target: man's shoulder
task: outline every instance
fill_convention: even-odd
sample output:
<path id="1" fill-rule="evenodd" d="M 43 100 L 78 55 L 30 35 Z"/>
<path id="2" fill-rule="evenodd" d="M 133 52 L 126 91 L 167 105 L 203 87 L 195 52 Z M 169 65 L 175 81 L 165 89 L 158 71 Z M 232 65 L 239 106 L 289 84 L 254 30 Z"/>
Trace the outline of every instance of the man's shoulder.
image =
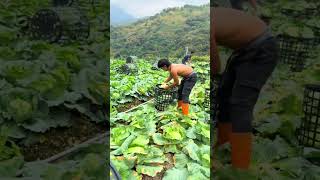
<path id="1" fill-rule="evenodd" d="M 177 72 L 180 64 L 172 64 L 172 66 L 170 72 L 172 74 L 178 73 Z"/>

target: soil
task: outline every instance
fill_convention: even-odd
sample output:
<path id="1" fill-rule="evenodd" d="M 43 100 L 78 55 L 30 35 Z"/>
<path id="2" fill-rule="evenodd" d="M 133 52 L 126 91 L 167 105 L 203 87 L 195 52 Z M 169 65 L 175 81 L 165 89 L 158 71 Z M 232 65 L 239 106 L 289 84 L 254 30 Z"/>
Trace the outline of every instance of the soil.
<path id="1" fill-rule="evenodd" d="M 104 133 L 108 127 L 108 123 L 103 123 L 97 124 L 80 115 L 74 114 L 72 118 L 72 123 L 71 127 L 61 128 L 52 129 L 40 135 L 40 141 L 36 143 L 29 146 L 22 146 L 21 148 L 26 162 L 27 161 L 43 160 L 66 150 L 91 138 L 92 138 L 101 133 Z M 133 102 L 122 105 L 118 107 L 118 111 L 121 112 L 128 110 L 136 106 L 145 102 L 135 99 Z M 148 100 L 152 99 L 151 96 Z"/>
<path id="2" fill-rule="evenodd" d="M 165 162 L 164 165 L 164 169 L 154 177 L 151 177 L 147 175 L 143 175 L 142 180 L 161 180 L 164 176 L 165 172 L 169 169 L 173 168 L 174 166 L 173 154 L 169 153 L 167 154 L 165 154 L 165 155 L 169 161 L 170 162 Z"/>
<path id="3" fill-rule="evenodd" d="M 50 157 L 66 150 L 91 138 L 92 138 L 101 133 L 104 133 L 108 127 L 107 123 L 102 123 L 98 124 L 91 122 L 87 119 L 78 115 L 74 115 L 72 118 L 72 126 L 67 128 L 59 128 L 53 129 L 41 135 L 40 141 L 27 147 L 22 145 L 22 152 L 26 161 L 42 160 Z"/>

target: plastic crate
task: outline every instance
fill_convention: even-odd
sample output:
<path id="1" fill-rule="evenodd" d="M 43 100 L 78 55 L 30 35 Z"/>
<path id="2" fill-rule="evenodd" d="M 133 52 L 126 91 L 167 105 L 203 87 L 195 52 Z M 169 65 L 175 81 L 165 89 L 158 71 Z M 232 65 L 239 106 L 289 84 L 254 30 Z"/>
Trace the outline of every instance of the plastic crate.
<path id="1" fill-rule="evenodd" d="M 204 108 L 210 108 L 210 88 L 206 88 L 205 91 L 205 97 L 204 104 Z"/>
<path id="2" fill-rule="evenodd" d="M 125 64 L 121 66 L 118 70 L 119 73 L 129 75 L 134 75 L 138 73 L 138 69 L 135 64 Z"/>
<path id="3" fill-rule="evenodd" d="M 315 27 L 311 27 L 313 31 L 315 36 L 315 40 L 313 41 L 315 41 L 315 45 L 319 45 L 320 43 L 320 28 Z"/>
<path id="4" fill-rule="evenodd" d="M 283 64 L 288 64 L 292 72 L 298 72 L 302 71 L 305 67 L 306 62 L 309 57 L 310 57 L 310 53 L 312 49 L 316 44 L 314 39 L 303 38 L 293 37 L 286 35 L 278 35 L 277 37 L 279 41 L 280 51 L 280 62 L 285 63 Z"/>
<path id="5" fill-rule="evenodd" d="M 164 89 L 160 87 L 161 85 L 162 84 L 158 84 L 154 89 L 155 108 L 160 111 L 164 111 L 166 107 L 168 107 L 172 102 L 173 104 L 174 100 L 178 98 L 178 89 L 177 87 L 167 90 Z"/>
<path id="6" fill-rule="evenodd" d="M 37 40 L 43 40 L 51 42 L 67 41 L 71 40 L 80 41 L 84 40 L 88 38 L 90 33 L 90 28 L 89 23 L 87 17 L 76 8 L 70 7 L 58 7 L 54 8 L 46 9 L 41 9 L 34 14 L 32 18 L 30 18 L 29 25 L 30 29 L 29 30 L 30 37 Z"/>
<path id="7" fill-rule="evenodd" d="M 304 117 L 303 117 L 301 125 L 298 131 L 298 139 L 300 144 L 309 147 L 313 147 L 319 149 L 320 149 L 320 85 L 309 84 L 305 86 L 303 103 L 303 107 Z"/>
<path id="8" fill-rule="evenodd" d="M 78 8 L 76 9 L 81 9 L 83 11 L 88 12 L 93 10 L 94 11 L 99 6 L 101 6 L 102 1 L 100 0 L 52 0 L 52 5 L 56 7 L 60 6 L 73 7 Z"/>
<path id="9" fill-rule="evenodd" d="M 319 14 L 319 9 L 318 11 L 317 7 L 312 7 L 308 8 L 303 9 L 305 10 L 299 11 L 291 9 L 281 9 L 281 12 L 282 14 L 287 16 L 291 18 L 298 19 L 302 20 L 311 18 Z"/>
<path id="10" fill-rule="evenodd" d="M 53 0 L 53 2 L 52 0 L 53 6 L 57 7 L 55 6 L 71 6 L 74 2 L 74 0 Z"/>
<path id="11" fill-rule="evenodd" d="M 217 117 L 219 106 L 217 99 L 218 90 L 219 88 L 222 77 L 221 75 L 216 75 L 212 80 L 210 84 L 210 118 L 212 121 L 214 125 L 215 125 L 217 121 Z"/>

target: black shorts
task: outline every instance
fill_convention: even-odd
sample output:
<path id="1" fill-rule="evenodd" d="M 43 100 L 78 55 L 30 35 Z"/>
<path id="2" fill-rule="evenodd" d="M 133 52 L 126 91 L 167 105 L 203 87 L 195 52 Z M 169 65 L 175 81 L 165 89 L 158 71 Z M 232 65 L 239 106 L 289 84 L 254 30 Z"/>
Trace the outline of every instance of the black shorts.
<path id="1" fill-rule="evenodd" d="M 197 74 L 194 72 L 186 78 L 183 78 L 179 87 L 178 92 L 178 100 L 182 100 L 185 103 L 190 103 L 189 98 L 190 94 L 192 89 L 196 83 L 197 79 Z"/>
<path id="2" fill-rule="evenodd" d="M 264 36 L 265 36 L 264 40 L 258 43 L 252 42 L 254 45 L 235 51 L 229 59 L 224 73 L 223 73 L 220 85 L 218 89 L 217 100 L 219 105 L 218 112 L 218 122 L 232 122 L 233 132 L 251 132 L 251 123 L 253 119 L 253 109 L 257 101 L 261 89 L 273 71 L 277 63 L 278 57 L 278 44 L 275 38 L 270 35 L 270 33 L 265 33 Z"/>

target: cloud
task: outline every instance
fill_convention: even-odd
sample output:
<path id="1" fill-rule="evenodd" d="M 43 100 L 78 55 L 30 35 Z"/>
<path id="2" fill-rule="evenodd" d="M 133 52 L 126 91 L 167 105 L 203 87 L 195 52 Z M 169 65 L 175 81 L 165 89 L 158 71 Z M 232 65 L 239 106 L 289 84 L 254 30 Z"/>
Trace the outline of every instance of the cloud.
<path id="1" fill-rule="evenodd" d="M 111 9 L 113 5 L 114 5 L 124 10 L 129 14 L 133 16 L 138 18 L 147 16 L 151 16 L 157 13 L 162 11 L 164 9 L 172 7 L 180 7 L 186 5 L 184 4 L 197 5 L 207 4 L 211 1 L 207 0 L 111 0 Z"/>

